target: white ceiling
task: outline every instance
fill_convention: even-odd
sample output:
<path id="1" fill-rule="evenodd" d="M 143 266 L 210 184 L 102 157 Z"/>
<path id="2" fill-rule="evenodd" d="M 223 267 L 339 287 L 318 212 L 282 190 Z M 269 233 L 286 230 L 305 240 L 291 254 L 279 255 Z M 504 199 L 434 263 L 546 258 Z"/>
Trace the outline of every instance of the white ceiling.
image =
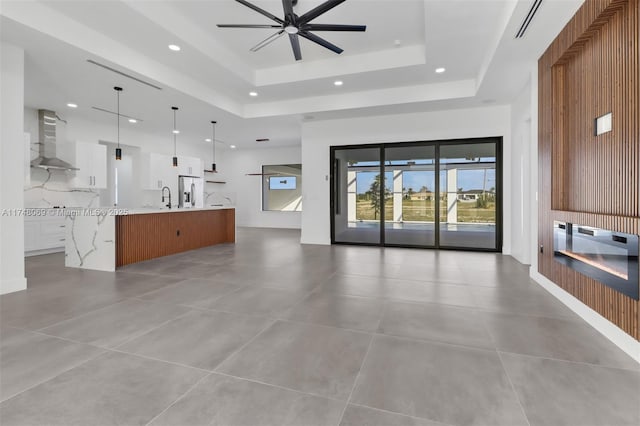
<path id="1" fill-rule="evenodd" d="M 269 29 L 220 29 L 218 23 L 272 24 L 269 19 L 232 0 L 144 0 L 22 1 L 2 0 L 2 40 L 22 46 L 26 52 L 26 102 L 33 107 L 45 107 L 60 110 L 72 100 L 82 106 L 68 113 L 96 120 L 110 120 L 89 108 L 93 105 L 113 109 L 114 100 L 113 85 L 123 85 L 122 113 L 141 117 L 140 130 L 165 133 L 171 104 L 180 106 L 185 136 L 199 141 L 210 132 L 209 120 L 217 118 L 219 139 L 244 147 L 255 147 L 255 137 L 270 137 L 270 146 L 299 144 L 301 120 L 409 112 L 478 106 L 488 103 L 509 103 L 521 92 L 538 57 L 583 2 L 579 0 L 545 0 L 523 39 L 513 37 L 534 0 L 349 0 L 316 19 L 313 23 L 367 24 L 365 33 L 322 32 L 317 34 L 345 49 L 340 56 L 302 38 L 301 42 L 303 61 L 295 62 L 286 36 L 254 53 L 248 49 L 276 31 Z M 163 87 L 161 92 L 85 62 L 89 58 Z M 253 3 L 282 18 L 281 0 L 257 0 Z M 300 0 L 295 12 L 300 15 L 321 3 L 316 0 Z M 166 47 L 174 42 L 183 48 L 177 54 Z M 436 67 L 446 67 L 446 73 L 435 74 Z M 332 84 L 337 78 L 345 83 L 339 88 Z M 259 97 L 248 97 L 248 91 L 258 91 Z"/>

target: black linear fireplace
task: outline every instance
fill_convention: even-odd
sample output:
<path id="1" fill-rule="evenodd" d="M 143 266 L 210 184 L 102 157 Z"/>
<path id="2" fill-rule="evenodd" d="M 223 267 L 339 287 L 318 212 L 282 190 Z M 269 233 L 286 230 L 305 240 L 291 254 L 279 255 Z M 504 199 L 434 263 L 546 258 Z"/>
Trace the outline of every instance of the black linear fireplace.
<path id="1" fill-rule="evenodd" d="M 628 234 L 564 222 L 554 221 L 554 256 L 555 260 L 620 292 L 636 300 L 639 300 L 638 258 L 639 240 L 637 235 Z"/>

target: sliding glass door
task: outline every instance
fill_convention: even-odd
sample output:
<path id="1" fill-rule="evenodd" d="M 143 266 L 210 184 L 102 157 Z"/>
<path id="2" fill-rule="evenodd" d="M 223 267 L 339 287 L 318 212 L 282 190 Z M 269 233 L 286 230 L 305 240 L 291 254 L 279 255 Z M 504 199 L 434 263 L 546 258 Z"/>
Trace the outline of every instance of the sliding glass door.
<path id="1" fill-rule="evenodd" d="M 341 243 L 434 248 L 452 248 L 497 251 L 501 251 L 500 137 L 464 140 L 402 143 L 331 147 L 331 183 L 332 243 Z"/>
<path id="2" fill-rule="evenodd" d="M 385 200 L 385 212 L 389 210 L 390 215 L 385 215 L 384 242 L 389 245 L 418 246 L 431 247 L 435 246 L 436 199 L 436 182 L 435 145 L 391 146 L 384 148 L 385 161 L 384 165 L 385 175 L 390 194 Z"/>
<path id="3" fill-rule="evenodd" d="M 334 152 L 332 178 L 333 241 L 338 243 L 381 244 L 381 221 L 384 215 L 382 195 L 387 193 L 381 173 L 380 147 L 338 150 Z"/>
<path id="4" fill-rule="evenodd" d="M 441 196 L 439 200 L 441 208 L 446 213 L 440 215 L 439 242 L 440 247 L 494 249 L 497 244 L 497 213 L 496 143 L 452 143 L 440 145 L 439 162 Z"/>

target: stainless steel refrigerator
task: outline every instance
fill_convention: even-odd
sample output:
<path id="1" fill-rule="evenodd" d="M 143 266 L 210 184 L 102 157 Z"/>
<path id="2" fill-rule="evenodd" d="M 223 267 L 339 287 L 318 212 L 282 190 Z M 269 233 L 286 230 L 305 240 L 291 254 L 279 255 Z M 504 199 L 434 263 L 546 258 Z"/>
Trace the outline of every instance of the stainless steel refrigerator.
<path id="1" fill-rule="evenodd" d="M 203 208 L 204 188 L 204 183 L 202 178 L 198 177 L 179 175 L 179 208 Z"/>

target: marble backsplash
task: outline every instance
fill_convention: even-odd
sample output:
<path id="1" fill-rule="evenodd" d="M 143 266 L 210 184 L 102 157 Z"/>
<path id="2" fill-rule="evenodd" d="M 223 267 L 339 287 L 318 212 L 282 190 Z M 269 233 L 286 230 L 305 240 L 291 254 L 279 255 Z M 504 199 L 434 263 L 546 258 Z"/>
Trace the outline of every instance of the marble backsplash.
<path id="1" fill-rule="evenodd" d="M 50 208 L 55 206 L 64 207 L 80 207 L 91 208 L 100 206 L 100 190 L 72 188 L 69 184 L 70 179 L 69 172 L 62 170 L 45 169 L 34 167 L 30 167 L 30 184 L 24 186 L 24 204 L 25 208 Z M 38 157 L 39 153 L 38 151 L 39 145 L 37 141 L 33 141 L 30 135 L 26 134 L 25 143 L 29 145 L 29 151 L 30 161 Z M 28 163 L 25 167 L 29 167 Z"/>
<path id="2" fill-rule="evenodd" d="M 24 207 L 28 208 L 75 207 L 92 208 L 104 206 L 101 199 L 101 191 L 106 197 L 105 202 L 109 202 L 104 190 L 83 188 L 74 188 L 70 186 L 71 172 L 60 170 L 49 170 L 38 168 L 30 168 L 30 183 L 24 187 Z M 219 191 L 205 190 L 204 195 L 204 206 L 208 207 L 213 205 L 230 206 L 236 206 L 236 193 Z M 160 191 L 142 191 L 139 195 L 139 205 L 127 206 L 133 208 L 146 206 L 153 207 L 163 207 Z M 38 143 L 30 142 L 30 156 L 32 160 L 38 156 Z M 177 194 L 175 198 L 177 205 Z"/>
<path id="3" fill-rule="evenodd" d="M 79 207 L 83 207 L 87 208 L 100 206 L 100 190 L 72 188 L 69 184 L 69 178 L 66 171 L 58 170 L 47 170 L 39 168 L 31 168 L 31 184 L 24 189 L 24 202 L 25 208 L 49 208 L 54 206 Z"/>
<path id="4" fill-rule="evenodd" d="M 93 208 L 101 206 L 100 190 L 73 188 L 69 186 L 69 177 L 65 171 L 57 170 L 48 170 L 37 168 L 31 168 L 31 184 L 24 189 L 24 208 L 49 208 L 56 206 Z M 213 205 L 236 206 L 236 192 L 204 191 L 204 207 Z M 158 202 L 161 194 L 157 191 L 145 191 L 141 200 L 140 206 L 129 206 L 133 207 L 140 207 L 144 205 L 160 207 L 162 203 Z"/>

